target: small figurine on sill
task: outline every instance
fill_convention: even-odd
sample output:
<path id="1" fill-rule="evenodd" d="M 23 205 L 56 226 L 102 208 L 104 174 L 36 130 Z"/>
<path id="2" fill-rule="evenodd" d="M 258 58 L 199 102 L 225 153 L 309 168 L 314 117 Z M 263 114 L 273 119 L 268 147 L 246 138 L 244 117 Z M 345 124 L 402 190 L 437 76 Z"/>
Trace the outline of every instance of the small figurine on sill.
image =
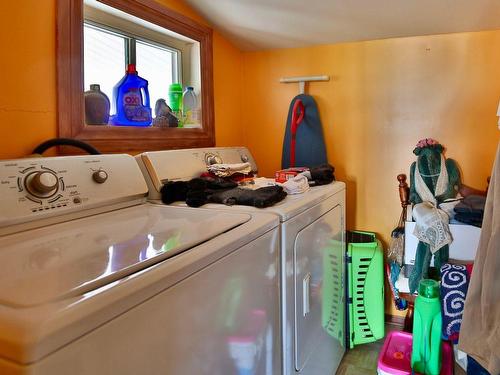
<path id="1" fill-rule="evenodd" d="M 155 116 L 156 116 L 153 120 L 153 126 L 158 127 L 166 128 L 167 127 L 178 127 L 178 120 L 176 116 L 172 112 L 171 108 L 166 103 L 165 99 L 158 99 L 155 104 Z"/>
<path id="2" fill-rule="evenodd" d="M 412 213 L 416 224 L 414 235 L 419 239 L 416 255 L 415 264 L 409 278 L 409 286 L 411 294 L 415 292 L 421 279 L 429 279 L 429 270 L 432 257 L 434 256 L 434 266 L 439 270 L 441 266 L 448 261 L 449 253 L 449 245 L 452 241 L 449 226 L 449 220 L 454 207 L 458 202 L 458 189 L 461 184 L 458 164 L 452 159 L 445 159 L 443 146 L 433 139 L 427 138 L 418 142 L 413 152 L 417 157 L 417 161 L 412 163 L 410 171 L 410 202 L 414 204 Z"/>

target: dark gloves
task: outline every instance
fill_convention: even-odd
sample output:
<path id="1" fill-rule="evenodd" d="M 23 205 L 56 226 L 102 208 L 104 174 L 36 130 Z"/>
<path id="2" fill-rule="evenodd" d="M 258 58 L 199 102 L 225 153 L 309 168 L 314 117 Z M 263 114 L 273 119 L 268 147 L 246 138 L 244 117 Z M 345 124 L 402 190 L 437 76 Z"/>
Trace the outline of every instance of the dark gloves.
<path id="1" fill-rule="evenodd" d="M 164 204 L 170 204 L 176 201 L 186 201 L 186 196 L 188 189 L 188 183 L 185 181 L 169 181 L 163 185 L 160 191 L 161 195 L 161 199 Z"/>
<path id="2" fill-rule="evenodd" d="M 206 203 L 209 195 L 216 191 L 231 189 L 236 187 L 237 183 L 217 177 L 206 177 L 202 178 L 195 178 L 189 181 L 170 181 L 164 184 L 160 191 L 162 203 L 170 204 L 176 201 L 186 201 L 187 204 L 192 207 L 198 207 Z"/>
<path id="3" fill-rule="evenodd" d="M 209 202 L 220 203 L 228 205 L 236 205 L 234 204 L 250 206 L 260 208 L 264 208 L 269 207 L 279 202 L 285 198 L 287 194 L 286 193 L 281 186 L 267 186 L 254 190 L 238 188 L 212 193 L 208 198 Z"/>

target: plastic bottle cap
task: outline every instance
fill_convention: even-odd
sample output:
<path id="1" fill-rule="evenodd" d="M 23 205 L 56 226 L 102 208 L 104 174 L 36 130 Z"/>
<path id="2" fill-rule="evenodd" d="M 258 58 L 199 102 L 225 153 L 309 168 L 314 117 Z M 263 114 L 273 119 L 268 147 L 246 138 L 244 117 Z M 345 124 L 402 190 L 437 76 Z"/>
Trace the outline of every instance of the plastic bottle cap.
<path id="1" fill-rule="evenodd" d="M 127 69 L 126 73 L 127 72 L 129 74 L 137 74 L 136 68 L 135 64 L 128 64 Z"/>
<path id="2" fill-rule="evenodd" d="M 178 91 L 182 92 L 182 88 L 181 84 L 177 83 L 172 83 L 169 87 L 169 91 Z"/>
<path id="3" fill-rule="evenodd" d="M 98 84 L 91 84 L 90 86 L 90 90 L 95 91 L 100 91 L 100 85 Z"/>
<path id="4" fill-rule="evenodd" d="M 190 86 L 189 87 L 188 85 L 187 90 L 191 90 L 194 91 L 194 87 Z"/>
<path id="5" fill-rule="evenodd" d="M 421 296 L 427 298 L 438 298 L 439 296 L 439 285 L 437 281 L 430 279 L 425 279 L 420 281 L 418 290 L 419 296 Z"/>

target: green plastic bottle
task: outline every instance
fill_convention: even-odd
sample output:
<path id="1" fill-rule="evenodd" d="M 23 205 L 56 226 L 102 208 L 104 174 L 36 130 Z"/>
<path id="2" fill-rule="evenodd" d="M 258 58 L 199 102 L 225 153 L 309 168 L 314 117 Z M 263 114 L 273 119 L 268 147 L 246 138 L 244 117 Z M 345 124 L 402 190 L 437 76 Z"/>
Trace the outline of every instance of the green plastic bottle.
<path id="1" fill-rule="evenodd" d="M 178 123 L 178 127 L 183 127 L 182 114 L 182 95 L 183 97 L 182 85 L 178 83 L 173 83 L 169 86 L 168 99 L 169 105 L 172 111 L 179 121 Z"/>
<path id="2" fill-rule="evenodd" d="M 414 371 L 427 375 L 439 375 L 441 367 L 441 353 L 442 349 L 441 334 L 442 325 L 441 308 L 439 297 L 439 286 L 437 282 L 433 280 L 427 279 L 421 281 L 419 285 L 418 295 L 415 302 L 413 333 L 413 341 L 411 361 L 411 366 Z"/>

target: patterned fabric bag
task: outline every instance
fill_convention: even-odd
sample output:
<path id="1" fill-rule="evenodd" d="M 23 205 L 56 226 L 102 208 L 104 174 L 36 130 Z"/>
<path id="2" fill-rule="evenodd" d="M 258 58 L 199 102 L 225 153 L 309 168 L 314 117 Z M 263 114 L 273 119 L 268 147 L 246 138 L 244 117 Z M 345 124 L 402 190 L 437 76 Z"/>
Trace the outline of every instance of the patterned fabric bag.
<path id="1" fill-rule="evenodd" d="M 442 323 L 443 321 L 442 332 L 443 338 L 458 343 L 459 334 L 462 321 L 462 317 L 470 278 L 465 265 L 460 265 L 444 264 L 441 268 L 441 291 L 442 313 Z"/>

